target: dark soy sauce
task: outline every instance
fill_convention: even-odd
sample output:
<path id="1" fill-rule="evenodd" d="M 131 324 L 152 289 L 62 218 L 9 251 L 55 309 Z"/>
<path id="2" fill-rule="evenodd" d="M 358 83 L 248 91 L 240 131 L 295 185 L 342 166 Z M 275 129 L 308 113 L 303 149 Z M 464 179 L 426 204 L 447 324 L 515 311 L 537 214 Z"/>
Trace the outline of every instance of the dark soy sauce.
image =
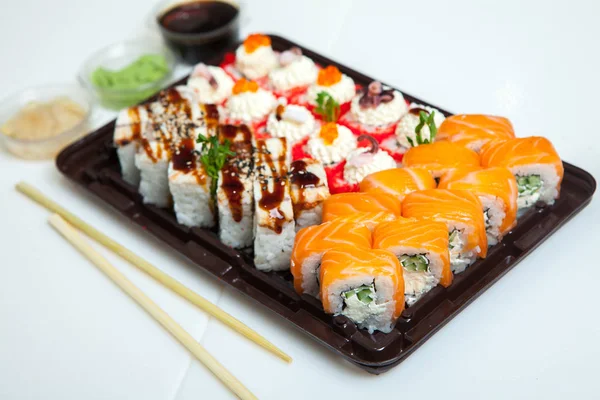
<path id="1" fill-rule="evenodd" d="M 199 0 L 178 5 L 168 10 L 161 15 L 158 20 L 162 33 L 169 44 L 181 57 L 185 61 L 189 63 L 195 63 L 209 60 L 225 48 L 237 42 L 239 34 L 239 8 L 232 4 L 223 1 L 213 0 Z"/>

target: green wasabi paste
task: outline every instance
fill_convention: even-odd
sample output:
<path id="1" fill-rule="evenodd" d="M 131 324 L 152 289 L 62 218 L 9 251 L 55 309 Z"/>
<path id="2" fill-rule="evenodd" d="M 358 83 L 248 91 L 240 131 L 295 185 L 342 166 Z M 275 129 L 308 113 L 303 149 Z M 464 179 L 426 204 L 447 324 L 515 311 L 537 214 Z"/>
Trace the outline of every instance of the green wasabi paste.
<path id="1" fill-rule="evenodd" d="M 106 106 L 120 108 L 139 103 L 160 90 L 159 86 L 150 86 L 149 88 L 137 91 L 140 87 L 154 83 L 158 84 L 166 75 L 170 73 L 169 66 L 166 59 L 163 55 L 153 54 L 148 54 L 140 57 L 135 61 L 127 66 L 119 70 L 111 70 L 101 67 L 93 71 L 90 78 L 92 83 L 98 90 L 101 100 Z"/>

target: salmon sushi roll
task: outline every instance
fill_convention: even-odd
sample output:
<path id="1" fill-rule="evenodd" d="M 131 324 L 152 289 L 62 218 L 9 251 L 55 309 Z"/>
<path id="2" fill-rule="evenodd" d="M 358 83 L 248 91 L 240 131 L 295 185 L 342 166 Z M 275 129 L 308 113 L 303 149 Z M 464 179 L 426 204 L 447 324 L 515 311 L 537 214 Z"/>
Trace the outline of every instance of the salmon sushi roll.
<path id="1" fill-rule="evenodd" d="M 360 182 L 359 186 L 361 192 L 376 194 L 381 193 L 392 195 L 402 201 L 408 193 L 419 190 L 432 189 L 436 187 L 435 181 L 431 174 L 427 169 L 421 168 L 398 168 L 381 171 L 368 175 Z"/>
<path id="2" fill-rule="evenodd" d="M 427 219 L 442 222 L 446 224 L 449 237 L 449 248 L 451 268 L 454 273 L 461 273 L 479 257 L 485 258 L 487 251 L 487 240 L 481 202 L 476 195 L 471 192 L 463 190 L 435 189 L 430 189 L 411 193 L 406 196 L 403 202 L 402 216 L 408 218 Z"/>
<path id="3" fill-rule="evenodd" d="M 335 315 L 344 315 L 362 329 L 367 329 L 370 334 L 377 330 L 388 334 L 393 328 L 397 319 L 405 308 L 403 270 L 398 260 L 394 254 L 385 250 L 377 250 L 365 251 L 359 248 L 341 250 L 331 250 L 326 252 L 322 259 L 320 274 L 320 294 L 325 312 Z"/>
<path id="4" fill-rule="evenodd" d="M 527 208 L 540 201 L 551 206 L 559 196 L 561 184 L 564 173 L 563 163 L 551 142 L 543 137 L 528 137 L 508 140 L 501 142 L 490 142 L 481 149 L 481 165 L 486 168 L 493 167 L 506 167 L 512 172 L 516 179 L 518 187 L 518 197 L 517 202 L 519 210 Z"/>
<path id="5" fill-rule="evenodd" d="M 432 174 L 436 181 L 445 173 L 453 168 L 462 167 L 480 167 L 480 156 L 474 151 L 462 146 L 451 142 L 442 141 L 410 148 L 404 155 L 403 162 L 403 167 L 419 167 L 428 169 Z"/>
<path id="6" fill-rule="evenodd" d="M 394 221 L 382 223 L 376 227 L 373 233 L 373 248 L 388 250 L 395 254 L 403 268 L 405 287 L 405 301 L 409 307 L 434 287 L 439 284 L 447 288 L 452 283 L 453 277 L 450 266 L 447 228 L 444 223 L 430 220 L 423 220 L 400 218 Z"/>
<path id="7" fill-rule="evenodd" d="M 446 118 L 438 129 L 437 140 L 441 141 L 446 140 L 467 147 L 472 150 L 479 152 L 482 146 L 492 140 L 504 140 L 511 139 L 515 137 L 514 129 L 511 122 L 506 118 L 497 116 L 474 114 L 459 114 Z"/>
<path id="8" fill-rule="evenodd" d="M 518 192 L 516 179 L 508 169 L 503 167 L 493 167 L 488 169 L 473 170 L 463 169 L 456 169 L 449 172 L 441 178 L 438 188 L 466 190 L 470 191 L 478 196 L 483 208 L 485 226 L 487 235 L 488 245 L 495 245 L 515 226 L 516 222 Z"/>
<path id="9" fill-rule="evenodd" d="M 375 194 L 365 193 L 344 193 L 332 195 L 323 202 L 323 222 L 330 221 L 340 218 L 346 221 L 361 222 L 366 224 L 370 229 L 374 228 L 376 224 L 387 220 L 391 220 L 401 215 L 401 202 L 394 196 L 382 193 Z"/>
<path id="10" fill-rule="evenodd" d="M 385 222 L 392 221 L 398 218 L 398 215 L 391 212 L 385 211 L 381 211 L 377 212 L 364 212 L 345 215 L 334 218 L 333 220 L 340 221 L 350 222 L 363 225 L 372 231 L 381 223 Z"/>
<path id="11" fill-rule="evenodd" d="M 308 227 L 300 230 L 296 235 L 291 258 L 291 271 L 294 278 L 294 287 L 299 294 L 305 293 L 317 297 L 319 292 L 319 271 L 323 254 L 328 250 L 360 249 L 368 252 L 371 248 L 371 232 L 365 225 L 342 221 L 331 221 L 322 224 Z"/>

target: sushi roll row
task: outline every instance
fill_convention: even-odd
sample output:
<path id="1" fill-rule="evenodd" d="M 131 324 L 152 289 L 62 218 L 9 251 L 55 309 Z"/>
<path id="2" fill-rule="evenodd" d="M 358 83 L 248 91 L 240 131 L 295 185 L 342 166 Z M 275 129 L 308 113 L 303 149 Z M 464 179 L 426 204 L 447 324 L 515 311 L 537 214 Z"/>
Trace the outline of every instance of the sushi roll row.
<path id="1" fill-rule="evenodd" d="M 194 91 L 185 86 L 177 86 L 160 93 L 157 100 L 145 105 L 131 107 L 120 112 L 116 122 L 113 141 L 116 148 L 124 180 L 130 184 L 138 187 L 144 203 L 165 207 L 170 206 L 173 200 L 171 193 L 177 199 L 185 198 L 190 191 L 189 183 L 194 182 L 199 189 L 208 187 L 205 174 L 195 155 L 197 135 L 211 136 L 215 134 L 219 120 L 218 109 L 213 105 L 200 103 Z M 206 223 L 210 227 L 209 217 Z M 178 204 L 185 209 L 185 204 Z"/>
<path id="2" fill-rule="evenodd" d="M 488 246 L 497 244 L 517 223 L 518 210 L 524 211 L 536 201 L 551 205 L 559 195 L 563 171 L 562 163 L 549 140 L 539 137 L 490 140 L 481 146 L 478 153 L 468 147 L 449 141 L 442 141 L 411 148 L 405 156 L 403 167 L 376 172 L 365 177 L 359 184 L 360 193 L 333 194 L 323 204 L 323 224 L 299 230 L 292 253 L 292 271 L 296 291 L 319 298 L 326 312 L 336 315 L 344 315 L 369 332 L 376 330 L 389 332 L 397 316 L 389 310 L 412 305 L 436 286 L 449 287 L 452 283 L 454 274 L 461 274 L 478 259 L 486 257 Z M 378 283 L 376 271 L 368 268 L 371 258 L 391 260 L 390 253 L 397 262 L 388 261 L 387 272 L 395 267 L 394 280 L 403 284 L 401 300 L 389 294 L 389 284 Z"/>
<path id="3" fill-rule="evenodd" d="M 463 272 L 515 227 L 521 215 L 534 204 L 552 204 L 559 196 L 564 166 L 551 143 L 543 137 L 517 138 L 508 118 L 477 114 L 447 116 L 435 108 L 407 102 L 402 93 L 375 81 L 362 88 L 335 66 L 319 65 L 296 48 L 275 51 L 268 36 L 252 33 L 220 66 L 196 65 L 186 85 L 162 91 L 156 101 L 120 111 L 113 136 L 124 180 L 138 189 L 145 203 L 165 208 L 172 206 L 180 225 L 214 229 L 223 243 L 235 249 L 253 248 L 255 267 L 262 271 L 291 270 L 297 292 L 319 298 L 326 312 L 344 315 L 362 328 L 390 332 L 403 307 L 412 305 L 436 286 L 449 287 L 455 275 Z M 218 157 L 218 164 L 206 164 L 209 157 Z"/>
<path id="4" fill-rule="evenodd" d="M 189 227 L 213 228 L 218 224 L 219 239 L 228 246 L 239 249 L 253 247 L 255 268 L 266 271 L 289 270 L 291 252 L 296 230 L 296 221 L 299 228 L 321 223 L 322 203 L 329 195 L 325 171 L 320 162 L 311 159 L 291 161 L 291 151 L 285 138 L 256 139 L 252 128 L 246 125 L 219 124 L 218 111 L 214 105 L 203 105 L 194 99 L 177 109 L 172 102 L 161 110 L 154 104 L 122 111 L 120 119 L 133 115 L 136 119 L 129 119 L 129 125 L 119 124 L 115 129 L 114 140 L 125 180 L 132 185 L 137 185 L 144 202 L 164 208 L 172 206 L 179 223 Z M 211 137 L 228 149 L 217 176 L 208 173 L 208 168 L 203 159 L 211 156 L 203 151 L 203 144 L 208 142 Z M 188 115 L 195 106 L 201 111 L 193 121 Z M 138 121 L 138 115 L 142 115 L 150 121 L 145 125 Z M 122 140 L 127 132 L 129 141 Z M 162 92 L 161 97 L 170 94 Z"/>

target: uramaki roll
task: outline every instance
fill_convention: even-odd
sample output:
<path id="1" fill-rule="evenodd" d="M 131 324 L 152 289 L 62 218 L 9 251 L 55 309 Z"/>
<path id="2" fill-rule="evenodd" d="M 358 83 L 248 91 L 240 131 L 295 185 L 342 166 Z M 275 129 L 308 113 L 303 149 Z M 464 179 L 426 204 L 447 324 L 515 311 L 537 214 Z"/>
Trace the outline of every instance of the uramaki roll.
<path id="1" fill-rule="evenodd" d="M 344 315 L 357 324 L 358 327 L 366 329 L 371 333 L 377 330 L 388 333 L 393 329 L 396 320 L 405 307 L 404 300 L 404 288 L 403 271 L 398 260 L 394 254 L 385 250 L 365 250 L 356 248 L 340 250 L 330 250 L 323 256 L 320 273 L 321 288 L 320 293 L 325 312 L 336 315 Z"/>

